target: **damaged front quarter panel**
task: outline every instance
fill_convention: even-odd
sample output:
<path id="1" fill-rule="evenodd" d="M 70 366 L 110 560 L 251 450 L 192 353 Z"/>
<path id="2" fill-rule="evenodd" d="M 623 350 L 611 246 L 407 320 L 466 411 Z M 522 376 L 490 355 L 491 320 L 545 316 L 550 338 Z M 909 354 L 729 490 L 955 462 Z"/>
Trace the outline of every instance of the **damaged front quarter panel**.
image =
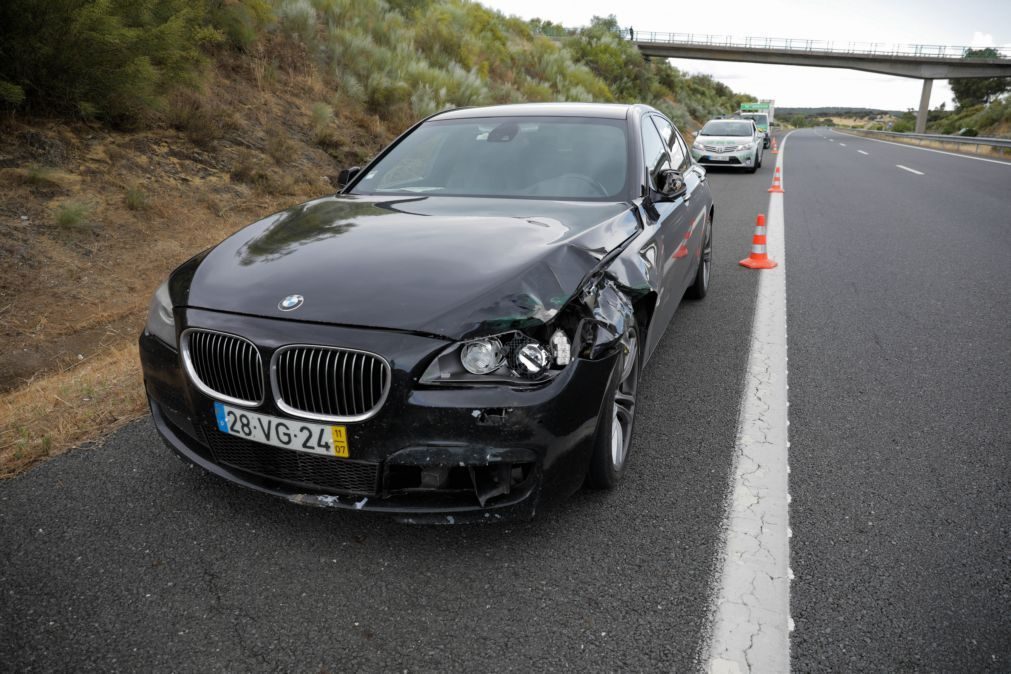
<path id="1" fill-rule="evenodd" d="M 581 335 L 583 339 L 583 354 L 592 359 L 597 359 L 611 352 L 620 339 L 635 322 L 635 310 L 631 300 L 613 281 L 606 277 L 601 277 L 584 291 L 579 301 L 590 311 L 591 316 L 583 321 L 581 328 Z"/>

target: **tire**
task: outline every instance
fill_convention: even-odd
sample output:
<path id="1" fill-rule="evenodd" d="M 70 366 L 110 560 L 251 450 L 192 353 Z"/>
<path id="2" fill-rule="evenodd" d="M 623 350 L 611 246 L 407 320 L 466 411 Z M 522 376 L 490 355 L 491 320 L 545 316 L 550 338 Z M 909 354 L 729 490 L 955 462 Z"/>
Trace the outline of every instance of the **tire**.
<path id="1" fill-rule="evenodd" d="M 759 150 L 757 157 L 756 166 L 756 170 L 762 166 L 762 162 L 764 155 L 764 150 Z"/>
<path id="2" fill-rule="evenodd" d="M 712 255 L 712 250 L 713 228 L 711 219 L 707 217 L 705 227 L 702 251 L 696 275 L 692 285 L 686 291 L 685 296 L 690 299 L 697 300 L 703 299 L 707 294 L 710 283 Z"/>
<path id="3" fill-rule="evenodd" d="M 612 489 L 619 483 L 627 465 L 634 427 L 638 385 L 641 368 L 641 347 L 638 330 L 631 326 L 621 339 L 623 347 L 616 362 L 601 411 L 594 440 L 594 447 L 586 480 L 587 486 L 597 489 Z"/>

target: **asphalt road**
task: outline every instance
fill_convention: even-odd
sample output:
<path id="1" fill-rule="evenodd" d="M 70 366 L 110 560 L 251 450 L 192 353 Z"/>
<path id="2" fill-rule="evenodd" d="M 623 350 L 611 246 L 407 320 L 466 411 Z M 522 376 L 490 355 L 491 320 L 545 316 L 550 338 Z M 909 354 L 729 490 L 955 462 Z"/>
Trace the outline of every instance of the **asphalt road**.
<path id="1" fill-rule="evenodd" d="M 792 642 L 793 667 L 798 671 L 1011 671 L 1011 423 L 1008 419 L 1011 382 L 1011 167 L 867 140 L 821 129 L 792 133 L 785 161 L 785 194 L 790 415 L 792 614 L 796 624 Z"/>
<path id="2" fill-rule="evenodd" d="M 772 161 L 756 175 L 710 171 L 717 204 L 714 286 L 706 301 L 683 304 L 644 377 L 631 466 L 622 487 L 613 493 L 584 492 L 528 523 L 501 526 L 411 527 L 363 513 L 303 508 L 234 487 L 182 464 L 160 445 L 147 419 L 128 426 L 98 447 L 82 447 L 0 486 L 0 670 L 413 670 L 688 670 L 698 667 L 740 403 L 758 275 L 735 264 L 748 252 L 755 214 L 766 209 Z M 1011 671 L 1011 424 L 1007 421 L 1011 384 L 1011 168 L 823 131 L 801 130 L 791 135 L 784 164 L 790 397 L 792 663 L 795 671 Z"/>
<path id="3" fill-rule="evenodd" d="M 749 249 L 755 214 L 766 207 L 771 161 L 755 175 L 714 170 L 709 177 L 717 199 L 713 286 L 704 302 L 683 304 L 643 378 L 631 465 L 622 488 L 611 493 L 585 492 L 529 523 L 505 526 L 411 527 L 363 513 L 305 508 L 239 489 L 182 464 L 163 447 L 147 419 L 126 427 L 98 447 L 82 447 L 0 486 L 0 668 L 16 670 L 131 670 L 442 671 L 578 669 L 686 671 L 695 665 L 706 620 L 710 576 L 718 544 L 756 288 L 756 274 L 735 264 Z"/>

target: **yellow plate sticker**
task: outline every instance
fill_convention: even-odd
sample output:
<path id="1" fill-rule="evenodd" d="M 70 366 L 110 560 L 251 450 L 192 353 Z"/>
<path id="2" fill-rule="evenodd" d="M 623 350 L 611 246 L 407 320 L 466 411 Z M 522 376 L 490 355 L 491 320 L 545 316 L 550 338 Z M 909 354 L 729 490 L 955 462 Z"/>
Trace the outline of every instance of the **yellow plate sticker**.
<path id="1" fill-rule="evenodd" d="M 346 426 L 331 426 L 334 451 L 335 457 L 349 458 L 349 446 L 347 438 Z"/>

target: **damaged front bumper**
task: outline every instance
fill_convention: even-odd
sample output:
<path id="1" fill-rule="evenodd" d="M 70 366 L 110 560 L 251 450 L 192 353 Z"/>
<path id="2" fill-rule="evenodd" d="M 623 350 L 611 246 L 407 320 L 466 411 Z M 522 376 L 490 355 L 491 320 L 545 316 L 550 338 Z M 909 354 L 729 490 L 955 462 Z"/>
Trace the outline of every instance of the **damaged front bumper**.
<path id="1" fill-rule="evenodd" d="M 380 412 L 366 421 L 347 424 L 351 458 L 322 457 L 255 443 L 217 431 L 213 408 L 214 402 L 189 382 L 180 364 L 179 353 L 151 335 L 142 335 L 139 345 L 153 421 L 168 446 L 186 460 L 232 482 L 302 504 L 395 514 L 402 520 L 446 523 L 528 518 L 544 503 L 568 496 L 582 484 L 590 458 L 600 410 L 616 354 L 602 349 L 591 358 L 577 358 L 558 376 L 538 387 L 480 386 L 424 386 L 417 383 L 424 366 L 447 344 L 444 340 L 409 335 L 317 325 L 301 325 L 299 340 L 309 343 L 338 344 L 381 352 L 394 367 L 390 393 Z M 185 324 L 246 335 L 266 352 L 290 338 L 291 323 L 187 310 Z M 269 400 L 253 411 L 282 417 L 288 416 Z"/>

